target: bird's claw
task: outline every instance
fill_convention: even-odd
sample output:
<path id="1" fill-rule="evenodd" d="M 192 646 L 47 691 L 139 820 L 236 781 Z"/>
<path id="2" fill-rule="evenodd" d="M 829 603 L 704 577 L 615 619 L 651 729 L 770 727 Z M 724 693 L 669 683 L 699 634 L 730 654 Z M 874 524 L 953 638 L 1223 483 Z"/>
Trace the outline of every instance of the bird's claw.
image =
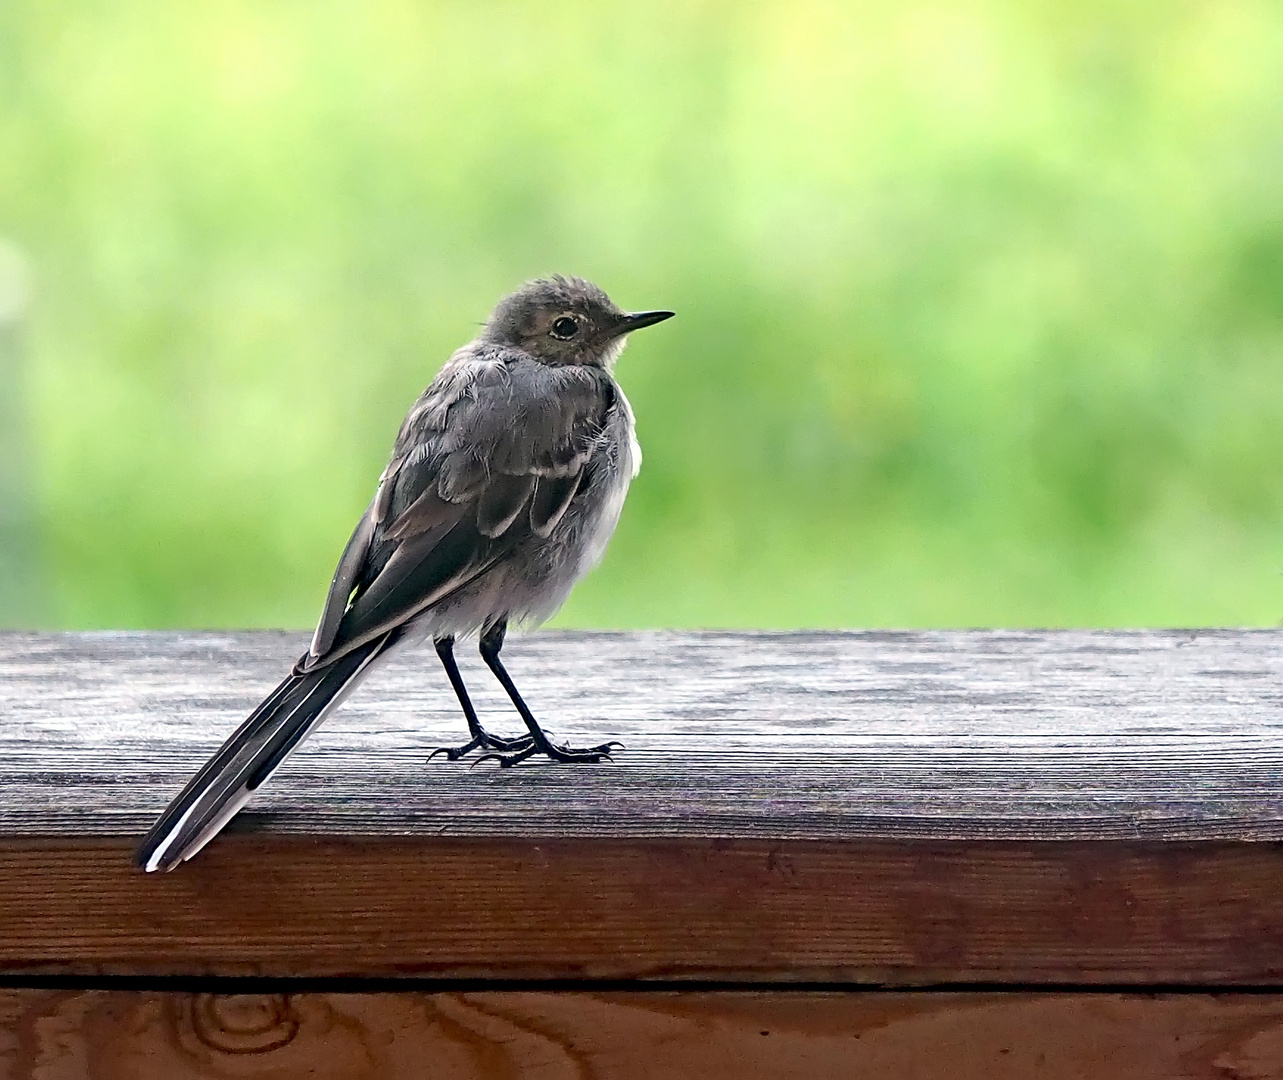
<path id="1" fill-rule="evenodd" d="M 477 749 L 504 752 L 521 751 L 532 745 L 533 739 L 528 735 L 510 739 L 491 735 L 485 731 L 473 737 L 468 743 L 458 747 L 438 747 L 429 754 L 427 760 L 431 762 L 438 754 L 443 755 L 451 762 L 457 761 Z"/>
<path id="2" fill-rule="evenodd" d="M 552 743 L 542 746 L 535 745 L 532 740 L 531 744 L 514 753 L 487 753 L 472 761 L 472 768 L 486 761 L 496 761 L 501 768 L 510 768 L 538 753 L 542 752 L 555 763 L 595 763 L 609 759 L 612 752 L 616 749 L 623 749 L 625 745 L 617 741 L 611 741 L 591 748 L 575 748 L 565 747 Z"/>

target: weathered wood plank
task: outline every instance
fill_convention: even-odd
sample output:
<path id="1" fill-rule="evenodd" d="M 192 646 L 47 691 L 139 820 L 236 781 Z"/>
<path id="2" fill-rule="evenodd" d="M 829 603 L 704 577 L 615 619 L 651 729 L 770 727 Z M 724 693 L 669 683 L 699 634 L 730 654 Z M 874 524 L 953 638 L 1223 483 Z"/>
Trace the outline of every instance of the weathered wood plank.
<path id="1" fill-rule="evenodd" d="M 127 840 L 14 838 L 0 842 L 0 973 L 115 975 L 421 976 L 434 978 L 684 980 L 935 985 L 951 983 L 1226 986 L 1283 986 L 1283 848 L 1275 844 L 1184 842 L 847 841 L 335 838 L 243 833 L 228 837 L 174 874 L 144 876 L 129 866 Z"/>
<path id="2" fill-rule="evenodd" d="M 133 838 L 279 675 L 305 638 L 286 634 L 3 635 L 0 652 L 0 971 L 127 974 L 422 975 L 445 977 L 800 980 L 927 985 L 943 982 L 1283 985 L 1283 847 L 1251 841 L 1283 839 L 1283 633 L 1265 631 L 1173 633 L 544 634 L 513 644 L 511 666 L 557 734 L 587 742 L 618 734 L 630 745 L 610 766 L 497 769 L 424 762 L 430 747 L 459 740 L 462 726 L 431 654 L 403 657 L 370 682 L 290 764 L 229 833 L 175 875 L 144 877 L 127 865 Z M 501 704 L 487 680 L 473 677 L 490 712 Z"/>
<path id="3" fill-rule="evenodd" d="M 1283 996 L 1180 996 L 849 993 L 615 993 L 325 994 L 229 996 L 98 991 L 0 991 L 0 1080 L 84 1080 L 88 1077 L 127 1077 L 133 1080 L 311 1077 L 315 1080 L 478 1080 L 534 1077 L 633 1080 L 652 1077 L 742 1080 L 902 1077 L 913 1080 L 1201 1080 L 1265 1080 L 1283 1075 Z"/>
<path id="4" fill-rule="evenodd" d="M 235 827 L 307 835 L 1000 839 L 1036 838 L 1283 839 L 1283 631 L 1146 632 L 715 633 L 587 634 L 548 632 L 512 642 L 509 667 L 554 734 L 584 743 L 619 736 L 627 745 L 614 763 L 585 769 L 534 765 L 507 771 L 425 760 L 431 747 L 460 742 L 463 724 L 430 650 L 399 658 L 367 683 L 253 802 Z M 230 634 L 118 633 L 54 635 L 0 634 L 0 835 L 117 836 L 137 834 L 279 676 L 304 645 L 305 635 L 262 632 Z M 465 659 L 466 673 L 494 729 L 518 726 L 487 675 Z"/>

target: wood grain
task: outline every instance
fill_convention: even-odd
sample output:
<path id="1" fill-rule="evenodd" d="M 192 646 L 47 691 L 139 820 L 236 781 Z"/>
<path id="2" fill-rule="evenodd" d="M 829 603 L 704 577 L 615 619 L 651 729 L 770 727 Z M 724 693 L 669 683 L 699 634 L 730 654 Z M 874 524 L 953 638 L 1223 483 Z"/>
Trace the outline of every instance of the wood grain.
<path id="1" fill-rule="evenodd" d="M 1283 996 L 796 993 L 788 994 L 548 993 L 220 995 L 0 990 L 0 1080 L 186 1080 L 311 1077 L 315 1080 L 461 1080 L 697 1078 L 707 1080 L 880 1077 L 932 1080 L 1270 1080 L 1283 1076 Z"/>
<path id="2" fill-rule="evenodd" d="M 1283 822 L 1283 634 L 1274 631 L 747 634 L 543 634 L 513 643 L 510 666 L 557 735 L 586 742 L 618 734 L 628 745 L 614 764 L 577 768 L 537 765 L 504 771 L 425 761 L 430 747 L 460 739 L 461 723 L 431 655 L 405 655 L 370 682 L 202 856 L 169 876 L 141 876 L 127 862 L 136 835 L 302 649 L 301 634 L 126 634 L 0 635 L 0 973 L 134 974 L 807 981 L 921 986 L 954 982 L 1283 986 Z M 470 669 L 495 729 L 506 727 L 493 690 Z"/>
<path id="3" fill-rule="evenodd" d="M 235 835 L 172 875 L 142 875 L 127 864 L 128 844 L 114 840 L 7 839 L 0 846 L 0 972 L 93 975 L 165 974 L 510 979 L 726 980 L 765 983 L 810 982 L 929 986 L 945 983 L 1283 986 L 1283 849 L 1274 844 L 1153 842 L 604 840 L 348 839 Z"/>
<path id="4" fill-rule="evenodd" d="M 316 836 L 938 839 L 1198 839 L 1283 840 L 1283 631 L 1042 632 L 984 632 L 736 634 L 716 633 L 582 634 L 547 632 L 515 640 L 505 653 L 517 681 L 555 735 L 585 744 L 617 736 L 627 744 L 613 763 L 588 768 L 536 765 L 509 770 L 425 761 L 432 747 L 462 741 L 463 723 L 431 649 L 403 655 L 373 677 L 255 799 L 234 828 Z M 305 634 L 0 634 L 0 836 L 124 836 L 137 835 L 279 677 L 305 644 Z M 493 729 L 514 731 L 519 725 L 487 674 L 468 655 L 464 670 Z"/>

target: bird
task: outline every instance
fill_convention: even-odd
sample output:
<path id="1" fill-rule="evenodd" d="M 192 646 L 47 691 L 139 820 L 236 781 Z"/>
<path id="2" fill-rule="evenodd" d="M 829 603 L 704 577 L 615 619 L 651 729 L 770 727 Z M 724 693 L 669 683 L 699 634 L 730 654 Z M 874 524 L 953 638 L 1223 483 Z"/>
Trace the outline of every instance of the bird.
<path id="1" fill-rule="evenodd" d="M 468 742 L 432 752 L 456 761 L 474 751 L 506 768 L 539 754 L 558 763 L 592 763 L 608 758 L 619 742 L 576 748 L 553 742 L 530 711 L 499 657 L 509 625 L 537 625 L 557 611 L 579 578 L 601 559 L 641 462 L 632 408 L 612 373 L 630 333 L 672 317 L 671 310 L 623 311 L 597 286 L 580 277 L 556 275 L 527 282 L 498 303 L 476 338 L 452 355 L 406 415 L 372 499 L 341 554 L 309 646 L 284 678 L 177 795 L 140 842 L 134 862 L 147 872 L 172 869 L 197 854 L 225 826 L 295 749 L 390 654 L 430 639 L 468 725 Z M 480 654 L 523 720 L 527 733 L 510 739 L 487 732 L 476 714 L 454 657 L 455 639 L 476 634 Z"/>

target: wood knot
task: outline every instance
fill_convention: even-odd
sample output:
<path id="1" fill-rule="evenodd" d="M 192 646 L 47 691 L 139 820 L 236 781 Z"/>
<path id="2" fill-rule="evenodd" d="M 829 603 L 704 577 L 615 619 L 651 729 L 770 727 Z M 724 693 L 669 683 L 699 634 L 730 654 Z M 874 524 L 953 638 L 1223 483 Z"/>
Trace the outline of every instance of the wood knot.
<path id="1" fill-rule="evenodd" d="M 220 1053 L 236 1055 L 269 1053 L 286 1046 L 296 1038 L 300 1027 L 300 1021 L 289 994 L 235 995 L 199 993 L 192 996 L 190 1007 L 190 1030 L 203 1046 Z"/>

